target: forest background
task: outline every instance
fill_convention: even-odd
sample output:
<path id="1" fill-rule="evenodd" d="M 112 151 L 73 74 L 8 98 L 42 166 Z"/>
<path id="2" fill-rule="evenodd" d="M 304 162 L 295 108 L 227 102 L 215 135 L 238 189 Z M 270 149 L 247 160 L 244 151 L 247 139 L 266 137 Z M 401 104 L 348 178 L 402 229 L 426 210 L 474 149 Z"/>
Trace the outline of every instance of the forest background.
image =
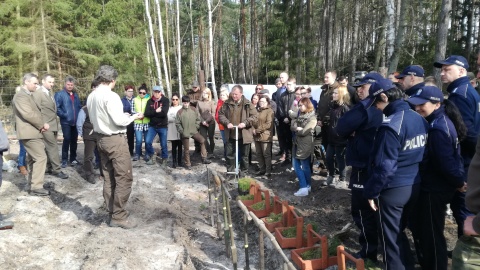
<path id="1" fill-rule="evenodd" d="M 3 104 L 8 106 L 12 96 L 24 73 L 53 74 L 57 79 L 56 91 L 62 88 L 64 76 L 70 75 L 78 79 L 77 90 L 84 100 L 98 65 L 107 64 L 114 66 L 119 72 L 116 91 L 123 94 L 123 85 L 132 84 L 137 87 L 144 83 L 163 86 L 167 95 L 188 90 L 193 81 L 208 81 L 217 89 L 223 83 L 272 84 L 282 71 L 286 71 L 297 79 L 297 84 L 318 84 L 322 82 L 324 71 L 334 69 L 340 75 L 352 77 L 354 71 L 376 71 L 390 72 L 401 69 L 410 64 L 421 64 L 429 75 L 434 74 L 433 62 L 451 54 L 460 54 L 468 59 L 473 69 L 480 42 L 480 0 L 245 0 L 34 0 L 0 0 L 0 90 Z"/>

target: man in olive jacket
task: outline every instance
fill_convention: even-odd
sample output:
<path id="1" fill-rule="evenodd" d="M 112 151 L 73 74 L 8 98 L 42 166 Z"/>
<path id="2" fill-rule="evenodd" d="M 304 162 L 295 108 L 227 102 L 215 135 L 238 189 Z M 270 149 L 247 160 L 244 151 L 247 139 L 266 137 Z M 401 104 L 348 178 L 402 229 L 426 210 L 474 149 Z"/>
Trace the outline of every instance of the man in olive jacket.
<path id="1" fill-rule="evenodd" d="M 191 168 L 190 156 L 189 151 L 189 143 L 190 137 L 200 144 L 201 154 L 203 164 L 209 164 L 212 162 L 207 159 L 207 153 L 205 145 L 205 140 L 203 136 L 198 132 L 200 125 L 201 119 L 197 109 L 190 105 L 190 96 L 182 96 L 182 107 L 177 113 L 175 123 L 177 131 L 180 135 L 182 142 L 184 150 L 184 162 L 186 170 Z"/>
<path id="2" fill-rule="evenodd" d="M 239 131 L 238 136 L 240 167 L 241 172 L 244 174 L 248 173 L 249 164 L 248 163 L 248 158 L 250 150 L 250 146 L 253 141 L 253 125 L 257 120 L 257 109 L 243 95 L 243 88 L 239 85 L 235 85 L 231 91 L 229 99 L 224 102 L 219 112 L 219 122 L 226 127 L 225 131 L 225 136 L 228 140 L 227 146 L 227 172 L 235 172 L 235 154 L 238 150 L 235 148 L 236 140 L 236 133 L 234 127 L 237 126 Z"/>
<path id="3" fill-rule="evenodd" d="M 27 160 L 29 169 L 28 182 L 30 185 L 30 194 L 40 196 L 49 196 L 49 191 L 43 188 L 47 157 L 45 150 L 45 146 L 42 133 L 46 132 L 49 128 L 49 124 L 44 122 L 40 109 L 33 99 L 32 94 L 37 89 L 38 83 L 38 77 L 32 73 L 28 73 L 23 76 L 23 85 L 21 89 L 13 98 L 13 113 L 15 117 L 17 133 L 17 138 L 22 141 L 28 154 Z"/>
<path id="4" fill-rule="evenodd" d="M 59 156 L 57 140 L 58 129 L 57 112 L 56 102 L 51 91 L 54 85 L 55 78 L 49 74 L 45 74 L 42 79 L 42 86 L 36 91 L 32 92 L 32 95 L 35 102 L 40 109 L 44 122 L 49 124 L 50 129 L 42 134 L 44 139 L 45 149 L 48 158 L 47 167 L 47 172 L 51 172 L 53 175 L 62 179 L 67 179 L 69 176 L 61 171 L 60 156 Z"/>

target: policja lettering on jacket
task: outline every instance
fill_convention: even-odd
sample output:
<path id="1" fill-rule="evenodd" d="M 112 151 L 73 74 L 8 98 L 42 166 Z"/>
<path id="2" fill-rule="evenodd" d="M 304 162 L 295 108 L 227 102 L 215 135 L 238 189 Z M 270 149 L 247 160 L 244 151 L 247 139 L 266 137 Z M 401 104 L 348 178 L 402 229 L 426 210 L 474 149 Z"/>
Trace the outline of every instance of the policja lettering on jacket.
<path id="1" fill-rule="evenodd" d="M 407 150 L 407 147 L 409 151 L 410 150 L 425 146 L 427 140 L 428 134 L 420 134 L 422 135 L 417 135 L 417 136 L 411 139 L 407 139 L 404 146 L 403 151 Z"/>

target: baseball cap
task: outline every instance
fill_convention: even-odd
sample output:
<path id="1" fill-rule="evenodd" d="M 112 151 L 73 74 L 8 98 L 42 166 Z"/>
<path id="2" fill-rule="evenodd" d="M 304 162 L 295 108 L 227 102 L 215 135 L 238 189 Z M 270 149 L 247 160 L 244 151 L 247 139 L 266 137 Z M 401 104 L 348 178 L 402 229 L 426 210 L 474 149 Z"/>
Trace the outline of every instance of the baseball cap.
<path id="1" fill-rule="evenodd" d="M 395 76 L 395 78 L 400 79 L 404 78 L 405 76 L 412 75 L 418 77 L 424 77 L 424 70 L 421 66 L 417 65 L 409 65 L 411 66 L 407 66 L 399 75 Z"/>
<path id="2" fill-rule="evenodd" d="M 438 68 L 442 68 L 443 65 L 457 65 L 466 69 L 470 68 L 469 67 L 467 60 L 462 56 L 456 55 L 452 55 L 445 59 L 446 60 L 434 62 L 434 67 Z"/>
<path id="3" fill-rule="evenodd" d="M 373 73 L 373 72 L 365 75 L 360 81 L 353 85 L 353 87 L 359 87 L 365 84 L 371 84 L 377 81 L 378 80 L 383 79 L 383 75 L 382 77 L 379 73 Z"/>
<path id="4" fill-rule="evenodd" d="M 382 78 L 371 84 L 370 88 L 369 89 L 369 96 L 365 99 L 361 101 L 360 101 L 364 106 L 366 109 L 370 107 L 374 102 L 376 97 L 382 93 L 387 91 L 393 88 L 395 88 L 395 86 L 392 81 L 388 79 Z"/>
<path id="5" fill-rule="evenodd" d="M 424 104 L 429 101 L 433 103 L 442 102 L 444 98 L 442 92 L 438 87 L 434 86 L 425 86 L 419 90 L 407 100 L 410 103 L 414 105 L 420 105 Z"/>
<path id="6" fill-rule="evenodd" d="M 160 86 L 153 86 L 153 91 L 162 91 L 162 87 Z"/>

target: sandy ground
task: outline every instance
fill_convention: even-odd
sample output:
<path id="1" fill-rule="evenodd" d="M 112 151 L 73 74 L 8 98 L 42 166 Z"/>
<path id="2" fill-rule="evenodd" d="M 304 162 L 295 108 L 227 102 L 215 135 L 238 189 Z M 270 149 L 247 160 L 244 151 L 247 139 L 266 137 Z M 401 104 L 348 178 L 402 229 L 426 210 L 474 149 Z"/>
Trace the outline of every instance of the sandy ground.
<path id="1" fill-rule="evenodd" d="M 81 166 L 63 169 L 71 178 L 64 180 L 49 175 L 45 176 L 45 187 L 52 192 L 48 197 L 29 196 L 25 189 L 26 179 L 17 172 L 3 172 L 3 184 L 0 189 L 0 213 L 15 223 L 15 229 L 0 231 L 0 269 L 233 269 L 231 259 L 227 258 L 223 240 L 217 236 L 216 229 L 210 225 L 207 191 L 207 167 L 200 164 L 200 156 L 192 155 L 192 170 L 165 168 L 158 165 L 147 166 L 144 161 L 133 162 L 134 181 L 131 196 L 127 206 L 132 218 L 138 223 L 138 227 L 130 230 L 109 227 L 106 223 L 108 215 L 103 208 L 102 183 L 90 184 L 83 179 Z M 292 195 L 298 188 L 294 173 L 288 167 L 277 164 L 274 168 L 273 180 L 258 180 L 261 185 L 296 207 L 306 220 L 319 223 L 321 234 L 332 235 L 351 222 L 349 190 L 341 182 L 331 187 L 322 187 L 321 182 L 326 179 L 318 171 L 314 174 L 311 195 L 301 198 Z M 232 214 L 239 259 L 238 269 L 245 269 L 245 255 L 243 249 L 243 215 L 232 200 Z M 252 224 L 249 228 L 250 269 L 258 269 L 258 229 Z M 342 242 L 348 250 L 355 252 L 359 249 L 357 242 L 358 232 L 354 225 L 342 237 Z M 281 260 L 275 252 L 271 252 L 273 245 L 266 239 L 266 269 L 281 269 Z M 222 173 L 226 170 L 220 158 L 223 154 L 222 142 L 217 139 L 216 157 L 208 167 Z M 447 218 L 447 237 L 450 247 L 454 246 L 456 225 Z M 10 153 L 5 155 L 7 159 L 17 159 L 18 143 L 12 140 Z M 78 160 L 83 161 L 83 144 L 79 143 Z M 236 198 L 236 189 L 232 187 L 232 198 Z M 289 256 L 289 249 L 284 253 Z"/>

